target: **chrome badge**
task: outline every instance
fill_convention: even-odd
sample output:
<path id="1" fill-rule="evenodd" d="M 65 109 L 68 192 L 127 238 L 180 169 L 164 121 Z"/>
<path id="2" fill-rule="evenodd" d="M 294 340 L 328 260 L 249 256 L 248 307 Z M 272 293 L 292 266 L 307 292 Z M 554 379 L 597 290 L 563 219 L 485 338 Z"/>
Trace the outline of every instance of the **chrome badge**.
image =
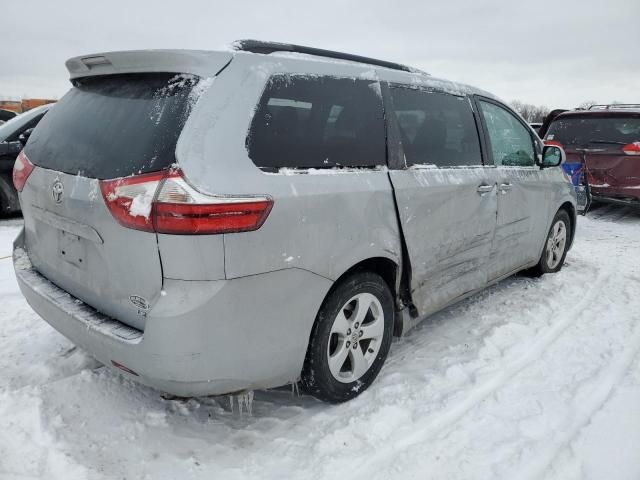
<path id="1" fill-rule="evenodd" d="M 64 190 L 63 183 L 58 180 L 56 180 L 53 185 L 52 188 L 52 197 L 56 204 L 60 204 L 62 202 Z"/>
<path id="2" fill-rule="evenodd" d="M 146 311 L 149 309 L 149 305 L 146 299 L 140 296 L 136 295 L 131 295 L 129 298 L 131 303 L 140 310 Z"/>

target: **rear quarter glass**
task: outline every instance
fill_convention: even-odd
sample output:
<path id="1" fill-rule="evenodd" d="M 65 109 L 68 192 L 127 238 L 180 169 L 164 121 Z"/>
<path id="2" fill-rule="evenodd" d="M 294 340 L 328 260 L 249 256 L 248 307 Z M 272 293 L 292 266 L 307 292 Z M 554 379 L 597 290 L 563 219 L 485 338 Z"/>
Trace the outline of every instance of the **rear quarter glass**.
<path id="1" fill-rule="evenodd" d="M 175 149 L 178 138 L 195 101 L 194 87 L 200 79 L 192 75 L 168 73 L 147 73 L 111 75 L 74 80 L 73 87 L 43 119 L 33 133 L 25 150 L 28 157 L 35 165 L 60 172 L 92 178 L 109 179 L 162 170 L 175 162 Z"/>
<path id="2" fill-rule="evenodd" d="M 385 164 L 385 132 L 382 102 L 377 81 L 341 77 L 276 74 L 269 79 L 254 116 L 246 142 L 249 156 L 256 166 L 267 171 L 274 171 L 283 168 L 373 167 Z"/>

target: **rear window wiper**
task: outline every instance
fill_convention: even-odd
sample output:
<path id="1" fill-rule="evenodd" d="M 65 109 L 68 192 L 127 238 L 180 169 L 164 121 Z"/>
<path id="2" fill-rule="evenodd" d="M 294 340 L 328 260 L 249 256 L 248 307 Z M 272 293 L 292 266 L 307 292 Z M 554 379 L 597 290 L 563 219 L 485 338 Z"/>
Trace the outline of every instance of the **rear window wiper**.
<path id="1" fill-rule="evenodd" d="M 587 143 L 607 144 L 624 145 L 626 145 L 626 143 L 617 141 L 603 140 L 591 140 Z"/>

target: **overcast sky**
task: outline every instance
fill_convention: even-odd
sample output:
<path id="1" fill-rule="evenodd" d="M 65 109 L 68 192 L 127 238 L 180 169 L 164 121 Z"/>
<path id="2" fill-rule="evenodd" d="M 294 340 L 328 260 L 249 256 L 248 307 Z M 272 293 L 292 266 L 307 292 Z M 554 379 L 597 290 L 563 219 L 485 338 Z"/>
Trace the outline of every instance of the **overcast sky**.
<path id="1" fill-rule="evenodd" d="M 69 86 L 64 61 L 73 56 L 103 51 L 148 48 L 177 48 L 216 49 L 240 37 L 289 42 L 349 52 L 409 64 L 437 76 L 474 85 L 489 91 L 508 101 L 515 99 L 551 107 L 572 107 L 586 100 L 640 102 L 640 0 L 564 0 L 414 1 L 368 0 L 360 2 L 316 0 L 312 2 L 296 1 L 225 1 L 185 0 L 166 2 L 158 0 L 57 0 L 3 0 L 2 5 L 3 35 L 0 50 L 0 97 L 61 97 Z"/>

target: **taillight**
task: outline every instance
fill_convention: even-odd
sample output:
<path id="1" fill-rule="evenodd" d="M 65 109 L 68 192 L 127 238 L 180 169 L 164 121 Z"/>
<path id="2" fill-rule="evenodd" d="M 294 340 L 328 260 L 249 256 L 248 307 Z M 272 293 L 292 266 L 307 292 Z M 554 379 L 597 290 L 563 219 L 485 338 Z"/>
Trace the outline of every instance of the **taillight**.
<path id="1" fill-rule="evenodd" d="M 640 155 L 640 142 L 633 142 L 635 143 L 628 144 L 623 146 L 623 150 L 625 154 L 630 155 Z"/>
<path id="2" fill-rule="evenodd" d="M 103 181 L 100 182 L 101 190 L 106 203 L 111 213 L 121 225 L 134 229 L 153 232 L 153 224 L 151 216 L 153 200 L 159 185 L 165 177 L 165 172 L 154 173 Z"/>
<path id="3" fill-rule="evenodd" d="M 21 151 L 18 156 L 15 162 L 13 170 L 13 182 L 15 187 L 18 192 L 22 191 L 26 182 L 28 178 L 35 168 L 35 167 L 29 160 L 24 152 L 25 151 Z"/>
<path id="4" fill-rule="evenodd" d="M 545 145 L 552 146 L 556 146 L 562 148 L 564 148 L 561 142 L 554 140 L 545 140 L 544 143 Z"/>
<path id="5" fill-rule="evenodd" d="M 102 193 L 113 216 L 125 227 L 146 231 L 170 234 L 214 234 L 251 231 L 260 228 L 269 214 L 273 205 L 273 200 L 266 196 L 215 196 L 202 194 L 190 185 L 184 178 L 180 170 L 167 171 L 101 182 Z"/>

